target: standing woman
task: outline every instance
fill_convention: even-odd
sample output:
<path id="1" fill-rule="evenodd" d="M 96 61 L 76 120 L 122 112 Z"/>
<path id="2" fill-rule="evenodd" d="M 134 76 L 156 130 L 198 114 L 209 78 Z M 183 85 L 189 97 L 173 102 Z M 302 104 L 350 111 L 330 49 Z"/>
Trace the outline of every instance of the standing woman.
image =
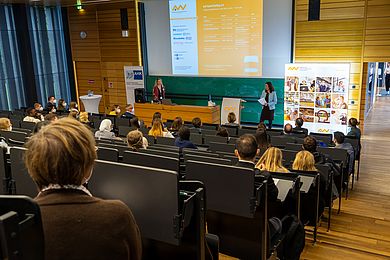
<path id="1" fill-rule="evenodd" d="M 153 101 L 156 102 L 161 103 L 162 100 L 165 99 L 165 88 L 162 82 L 162 79 L 160 78 L 158 78 L 155 83 L 155 84 L 153 88 Z"/>
<path id="2" fill-rule="evenodd" d="M 265 84 L 265 88 L 262 93 L 261 97 L 259 101 L 262 105 L 263 108 L 262 111 L 260 119 L 260 123 L 265 122 L 263 121 L 268 120 L 268 128 L 271 129 L 272 127 L 272 122 L 274 119 L 274 113 L 275 107 L 277 103 L 277 96 L 274 88 L 271 82 L 266 82 Z"/>

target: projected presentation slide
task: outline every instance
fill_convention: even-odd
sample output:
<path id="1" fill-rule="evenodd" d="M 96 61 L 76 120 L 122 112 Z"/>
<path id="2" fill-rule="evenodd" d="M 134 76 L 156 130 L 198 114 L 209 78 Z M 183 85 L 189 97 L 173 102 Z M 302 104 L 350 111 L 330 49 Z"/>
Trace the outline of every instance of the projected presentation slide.
<path id="1" fill-rule="evenodd" d="M 290 123 L 294 126 L 296 118 L 301 117 L 305 122 L 303 127 L 307 128 L 309 132 L 322 133 L 332 133 L 336 131 L 340 131 L 346 134 L 347 130 L 349 72 L 350 68 L 350 64 L 287 64 L 285 67 L 285 85 L 284 108 L 284 124 Z"/>
<path id="2" fill-rule="evenodd" d="M 217 1 L 207 0 L 169 0 L 172 59 L 173 74 L 180 75 L 225 76 L 252 76 L 257 77 L 262 75 L 262 1 L 244 0 L 240 1 L 234 0 L 221 0 Z"/>

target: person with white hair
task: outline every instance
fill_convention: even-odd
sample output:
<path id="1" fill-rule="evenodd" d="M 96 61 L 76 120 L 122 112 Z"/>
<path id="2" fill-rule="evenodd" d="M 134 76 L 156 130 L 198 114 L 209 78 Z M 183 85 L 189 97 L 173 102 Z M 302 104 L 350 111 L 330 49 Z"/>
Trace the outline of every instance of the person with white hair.
<path id="1" fill-rule="evenodd" d="M 116 139 L 115 135 L 112 131 L 113 127 L 111 120 L 107 119 L 105 119 L 101 121 L 99 128 L 99 130 L 95 132 L 95 138 L 99 139 L 100 140 L 101 138 L 108 139 Z"/>

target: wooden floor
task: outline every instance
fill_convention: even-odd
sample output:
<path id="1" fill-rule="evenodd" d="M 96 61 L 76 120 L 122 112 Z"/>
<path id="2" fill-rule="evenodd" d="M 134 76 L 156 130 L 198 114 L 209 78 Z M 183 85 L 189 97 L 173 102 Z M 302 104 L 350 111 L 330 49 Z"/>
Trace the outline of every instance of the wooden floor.
<path id="1" fill-rule="evenodd" d="M 344 260 L 353 259 L 359 260 L 362 259 L 390 259 L 390 97 L 380 97 L 374 108 L 365 122 L 365 130 L 362 141 L 363 148 L 362 151 L 360 176 L 359 181 L 355 182 L 354 190 L 350 192 L 350 196 L 348 200 L 342 199 L 342 211 L 338 216 L 335 207 L 333 211 L 331 230 L 327 233 L 325 222 L 319 230 L 318 242 L 313 246 L 310 235 L 307 237 L 306 246 L 301 256 L 301 259 L 312 259 L 321 260 L 340 259 Z M 221 259 L 225 260 L 234 258 L 221 255 Z"/>

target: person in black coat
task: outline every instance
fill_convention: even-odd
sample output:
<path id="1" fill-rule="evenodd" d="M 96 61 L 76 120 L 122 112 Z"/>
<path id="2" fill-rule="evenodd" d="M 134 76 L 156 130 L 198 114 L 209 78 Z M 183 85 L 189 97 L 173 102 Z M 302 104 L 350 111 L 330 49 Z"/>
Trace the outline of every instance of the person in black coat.
<path id="1" fill-rule="evenodd" d="M 236 166 L 246 168 L 254 169 L 255 173 L 255 176 L 261 176 L 267 180 L 268 198 L 269 201 L 276 201 L 278 194 L 278 190 L 271 175 L 267 172 L 262 172 L 255 168 L 255 162 L 256 156 L 259 152 L 258 146 L 256 140 L 255 136 L 248 134 L 243 135 L 237 140 L 236 145 L 235 155 L 237 156 L 239 160 Z"/>

